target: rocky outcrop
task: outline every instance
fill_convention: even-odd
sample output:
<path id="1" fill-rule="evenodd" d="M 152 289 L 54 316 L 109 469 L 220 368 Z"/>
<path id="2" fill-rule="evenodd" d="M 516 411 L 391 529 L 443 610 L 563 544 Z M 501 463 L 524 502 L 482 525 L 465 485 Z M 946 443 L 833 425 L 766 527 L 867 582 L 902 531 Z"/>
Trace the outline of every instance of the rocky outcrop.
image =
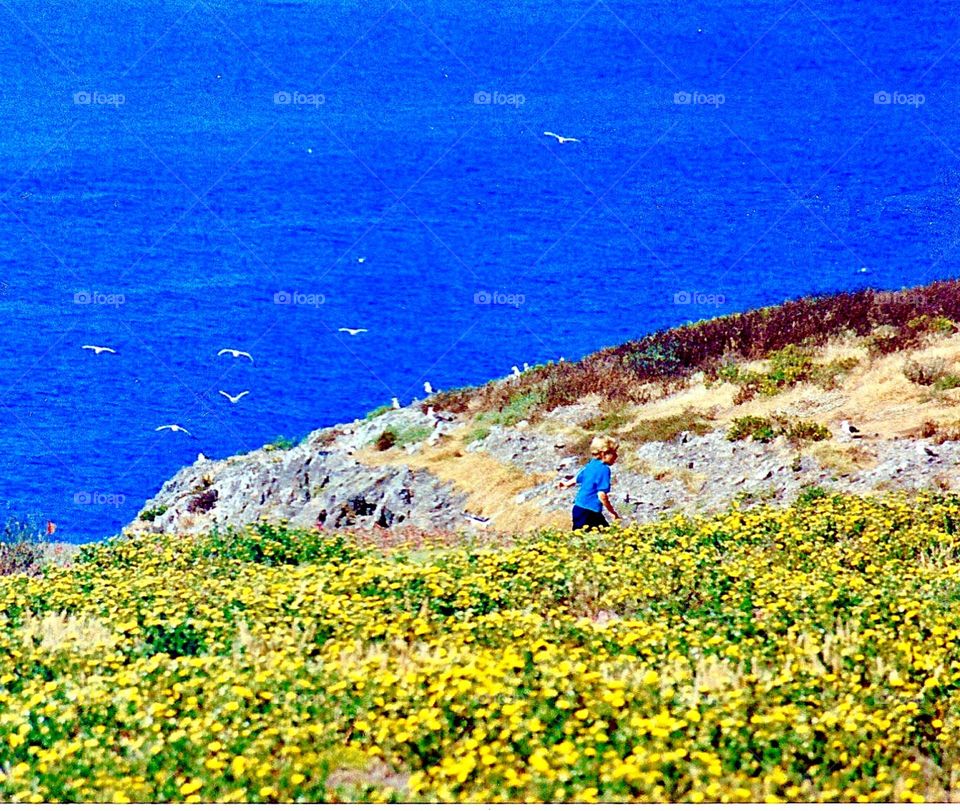
<path id="1" fill-rule="evenodd" d="M 135 521 L 127 529 L 193 533 L 265 520 L 286 519 L 291 525 L 329 529 L 414 526 L 425 530 L 500 529 L 496 517 L 475 515 L 466 510 L 470 495 L 426 470 L 423 453 L 442 446 L 466 424 L 452 414 L 432 414 L 412 406 L 371 418 L 316 431 L 298 446 L 284 450 L 269 447 L 223 460 L 199 459 L 169 480 L 145 506 L 150 521 Z M 960 484 L 960 442 L 947 442 L 933 446 L 920 439 L 876 439 L 829 443 L 833 456 L 823 465 L 818 451 L 827 446 L 810 443 L 798 450 L 781 437 L 769 443 L 727 440 L 722 429 L 703 435 L 685 433 L 669 441 L 651 441 L 625 449 L 614 471 L 612 499 L 625 519 L 644 523 L 671 512 L 708 513 L 727 508 L 731 502 L 789 504 L 809 485 L 861 494 L 882 489 L 956 489 Z M 557 432 L 557 426 L 581 425 L 600 414 L 595 406 L 580 405 L 554 410 L 545 424 L 492 425 L 485 437 L 457 447 L 457 455 L 483 454 L 510 470 L 518 470 L 541 482 L 509 497 L 517 503 L 527 504 L 548 523 L 564 523 L 575 491 L 556 487 L 576 474 L 584 461 L 567 433 Z M 393 462 L 376 464 L 377 454 L 368 452 L 389 427 L 406 452 L 387 454 Z"/>
<path id="2" fill-rule="evenodd" d="M 199 459 L 192 465 L 177 472 L 143 508 L 147 514 L 161 512 L 149 521 L 137 521 L 128 529 L 194 533 L 204 532 L 214 527 L 240 526 L 262 520 L 286 520 L 293 526 L 329 528 L 414 526 L 424 529 L 447 528 L 463 521 L 464 497 L 426 471 L 403 465 L 374 467 L 361 464 L 352 457 L 356 450 L 373 442 L 389 425 L 406 430 L 432 426 L 434 420 L 412 408 L 383 417 L 315 432 L 301 444 L 289 449 L 266 448 L 224 460 Z"/>

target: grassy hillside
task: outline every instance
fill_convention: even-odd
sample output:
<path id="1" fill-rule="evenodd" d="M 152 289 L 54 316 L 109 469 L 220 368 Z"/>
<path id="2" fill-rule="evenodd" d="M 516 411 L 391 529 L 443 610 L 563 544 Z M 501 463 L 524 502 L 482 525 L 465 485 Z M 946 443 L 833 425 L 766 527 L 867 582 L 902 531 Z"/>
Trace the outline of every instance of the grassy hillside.
<path id="1" fill-rule="evenodd" d="M 270 801 L 350 799 L 619 801 L 628 800 L 956 800 L 960 724 L 960 498 L 946 495 L 863 499 L 810 492 L 789 509 L 733 510 L 711 519 L 671 519 L 657 524 L 590 535 L 549 531 L 481 546 L 455 542 L 375 544 L 266 526 L 198 540 L 145 536 L 88 549 L 72 568 L 51 570 L 42 578 L 0 577 L 0 800 L 121 801 Z"/>
<path id="2" fill-rule="evenodd" d="M 532 416 L 595 394 L 607 402 L 644 403 L 683 387 L 688 378 L 699 372 L 716 378 L 727 364 L 763 360 L 790 346 L 814 348 L 839 339 L 858 339 L 873 357 L 917 348 L 932 333 L 951 329 L 950 322 L 960 322 L 960 281 L 946 281 L 896 292 L 871 290 L 801 298 L 784 304 L 716 318 L 666 330 L 595 353 L 577 362 L 550 363 L 532 368 L 517 380 L 510 378 L 480 386 L 439 393 L 430 402 L 457 411 L 510 411 L 519 405 Z"/>

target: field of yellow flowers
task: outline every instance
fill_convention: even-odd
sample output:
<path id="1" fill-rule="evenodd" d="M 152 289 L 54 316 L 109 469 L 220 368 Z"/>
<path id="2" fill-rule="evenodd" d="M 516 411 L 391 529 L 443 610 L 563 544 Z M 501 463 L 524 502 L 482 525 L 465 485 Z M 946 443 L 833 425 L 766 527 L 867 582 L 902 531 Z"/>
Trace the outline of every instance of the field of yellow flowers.
<path id="1" fill-rule="evenodd" d="M 0 801 L 292 801 L 350 800 L 737 801 L 791 800 L 896 801 L 956 799 L 960 751 L 960 498 L 940 494 L 867 499 L 812 493 L 787 510 L 764 507 L 591 534 L 549 532 L 490 547 L 475 545 L 379 548 L 353 539 L 265 526 L 192 540 L 149 535 L 88 548 L 71 568 L 0 578 Z"/>

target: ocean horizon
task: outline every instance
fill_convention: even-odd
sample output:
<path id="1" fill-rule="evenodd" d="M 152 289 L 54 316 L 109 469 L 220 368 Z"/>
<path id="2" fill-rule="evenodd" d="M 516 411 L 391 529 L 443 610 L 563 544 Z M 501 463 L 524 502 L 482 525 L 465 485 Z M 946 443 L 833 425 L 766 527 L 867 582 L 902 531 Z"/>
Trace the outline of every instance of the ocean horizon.
<path id="1" fill-rule="evenodd" d="M 0 142 L 0 419 L 6 451 L 0 459 L 0 501 L 7 513 L 56 523 L 55 541 L 85 542 L 115 535 L 175 472 L 202 453 L 215 459 L 358 417 L 396 397 L 405 405 L 424 396 L 424 381 L 441 391 L 508 375 L 512 366 L 580 357 L 660 329 L 808 295 L 872 288 L 894 290 L 957 276 L 960 190 L 960 23 L 946 3 L 922 3 L 908 15 L 847 2 L 639 3 L 574 0 L 570 3 L 370 2 L 168 0 L 161 4 L 8 1 L 0 4 L 0 114 L 6 135 Z"/>

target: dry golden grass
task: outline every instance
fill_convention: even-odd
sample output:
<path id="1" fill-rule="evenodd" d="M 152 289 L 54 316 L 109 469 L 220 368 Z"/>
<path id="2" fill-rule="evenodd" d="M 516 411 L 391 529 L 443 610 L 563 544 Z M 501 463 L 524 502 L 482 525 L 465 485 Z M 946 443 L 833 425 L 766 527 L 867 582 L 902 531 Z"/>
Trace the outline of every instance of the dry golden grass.
<path id="1" fill-rule="evenodd" d="M 403 465 L 426 470 L 468 496 L 466 510 L 491 519 L 491 528 L 499 531 L 522 532 L 549 527 L 566 528 L 568 523 L 566 515 L 549 514 L 526 502 L 517 504 L 515 500 L 519 494 L 536 486 L 554 480 L 553 476 L 542 474 L 530 474 L 516 466 L 504 464 L 482 452 L 466 453 L 463 439 L 467 429 L 459 429 L 436 446 L 426 448 L 413 454 L 394 448 L 381 452 L 363 448 L 354 455 L 361 464 L 378 465 L 388 464 Z"/>

